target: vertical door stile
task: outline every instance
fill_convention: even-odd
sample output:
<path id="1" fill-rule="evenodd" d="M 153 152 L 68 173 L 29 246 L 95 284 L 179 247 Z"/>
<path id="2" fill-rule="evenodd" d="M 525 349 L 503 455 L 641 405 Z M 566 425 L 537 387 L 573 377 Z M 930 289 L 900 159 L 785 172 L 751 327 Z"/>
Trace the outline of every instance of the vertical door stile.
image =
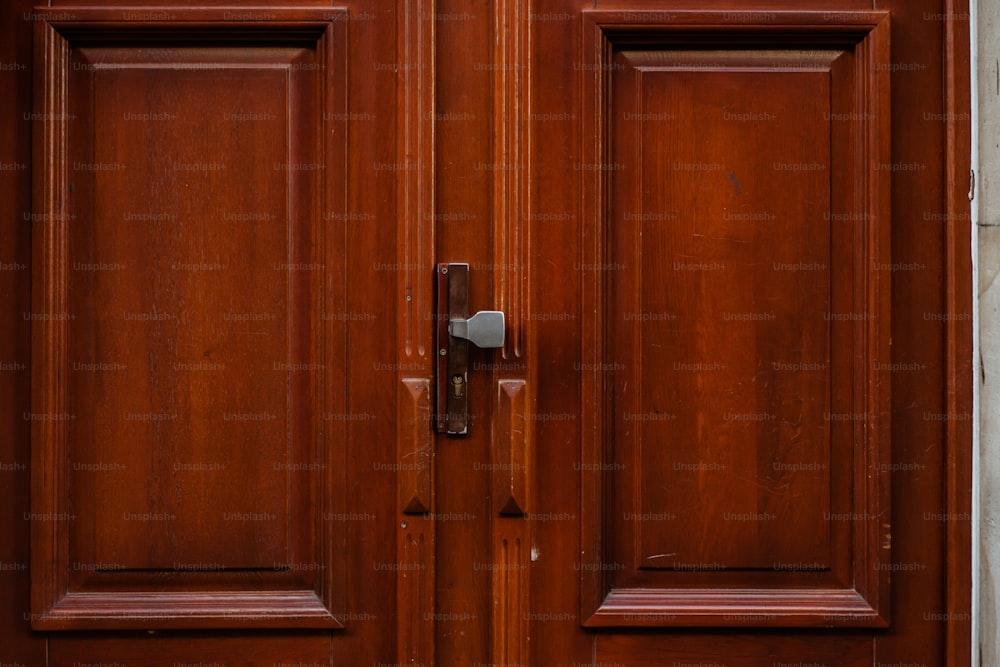
<path id="1" fill-rule="evenodd" d="M 530 217 L 529 185 L 530 171 L 530 39 L 529 8 L 518 0 L 498 0 L 494 5 L 495 44 L 493 68 L 494 177 L 493 198 L 493 256 L 494 302 L 508 317 L 507 340 L 493 369 L 495 401 L 491 453 L 491 483 L 493 506 L 491 537 L 493 554 L 491 663 L 497 664 L 531 664 L 528 646 L 530 628 L 531 496 L 532 471 L 531 454 L 530 346 L 528 329 L 529 297 L 528 253 Z"/>
<path id="2" fill-rule="evenodd" d="M 397 460 L 398 510 L 397 557 L 398 665 L 434 665 L 435 537 L 433 513 L 433 482 L 432 383 L 435 354 L 429 317 L 434 311 L 434 219 L 435 0 L 416 0 L 401 4 L 397 19 L 397 163 L 398 183 L 397 200 L 398 302 L 397 389 Z"/>

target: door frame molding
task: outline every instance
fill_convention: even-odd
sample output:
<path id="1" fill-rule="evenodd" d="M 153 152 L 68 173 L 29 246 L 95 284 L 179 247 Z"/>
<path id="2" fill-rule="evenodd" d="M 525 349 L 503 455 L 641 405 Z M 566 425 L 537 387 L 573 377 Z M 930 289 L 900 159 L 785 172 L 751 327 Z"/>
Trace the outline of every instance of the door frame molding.
<path id="1" fill-rule="evenodd" d="M 977 619 L 972 619 L 972 497 L 974 380 L 973 343 L 974 322 L 972 318 L 974 296 L 970 188 L 972 137 L 971 102 L 971 41 L 968 0 L 945 0 L 945 19 L 943 27 L 943 68 L 945 73 L 944 226 L 946 263 L 945 286 L 946 313 L 950 314 L 945 323 L 945 403 L 948 419 L 944 424 L 945 508 L 947 516 L 966 519 L 946 521 L 946 660 L 949 665 L 972 665 L 972 626 Z"/>

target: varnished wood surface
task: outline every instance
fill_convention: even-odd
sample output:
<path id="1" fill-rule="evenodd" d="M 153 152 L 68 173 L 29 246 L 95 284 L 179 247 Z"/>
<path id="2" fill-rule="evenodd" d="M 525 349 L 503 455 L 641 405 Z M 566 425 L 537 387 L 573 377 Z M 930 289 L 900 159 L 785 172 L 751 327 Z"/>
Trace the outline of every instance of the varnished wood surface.
<path id="1" fill-rule="evenodd" d="M 30 411 L 30 322 L 23 319 L 22 313 L 30 308 L 31 224 L 22 218 L 31 211 L 31 177 L 32 123 L 24 121 L 32 112 L 32 28 L 20 17 L 31 12 L 34 4 L 28 0 L 16 0 L 6 4 L 0 26 L 0 60 L 5 63 L 17 63 L 17 68 L 3 73 L 7 90 L 6 103 L 0 106 L 0 125 L 6 138 L 2 145 L 0 161 L 19 166 L 0 174 L 0 185 L 5 201 L 0 217 L 0 262 L 17 266 L 0 272 L 0 361 L 0 418 L 3 422 L 5 435 L 0 441 L 0 501 L 6 509 L 0 513 L 0 563 L 4 564 L 0 576 L 0 661 L 32 665 L 45 665 L 47 647 L 44 638 L 30 632 L 30 522 L 24 520 L 24 513 L 30 511 L 30 421 L 23 420 L 23 414 Z"/>
<path id="2" fill-rule="evenodd" d="M 866 464 L 854 459 L 854 483 L 879 495 L 882 503 L 886 503 L 888 486 L 868 487 L 875 469 L 890 473 L 892 489 L 892 529 L 887 531 L 880 520 L 869 520 L 861 535 L 869 564 L 878 563 L 880 583 L 875 588 L 884 608 L 892 615 L 888 631 L 877 631 L 877 641 L 870 643 L 872 635 L 844 633 L 834 651 L 845 651 L 840 657 L 832 657 L 822 648 L 811 651 L 801 644 L 790 652 L 789 659 L 807 660 L 811 658 L 826 664 L 865 664 L 869 661 L 914 660 L 921 664 L 949 664 L 944 645 L 944 629 L 952 616 L 940 611 L 944 603 L 941 554 L 947 549 L 941 530 L 953 519 L 959 522 L 954 530 L 960 532 L 968 523 L 968 514 L 943 512 L 943 498 L 940 494 L 947 468 L 940 457 L 947 451 L 969 453 L 962 445 L 962 435 L 969 431 L 958 424 L 956 439 L 945 441 L 942 426 L 949 418 L 962 419 L 962 411 L 945 411 L 941 402 L 946 381 L 942 364 L 943 336 L 946 309 L 939 282 L 945 266 L 941 243 L 944 217 L 939 202 L 942 184 L 951 179 L 944 170 L 938 140 L 943 137 L 941 95 L 937 86 L 940 79 L 940 54 L 928 54 L 926 44 L 936 44 L 935 35 L 941 36 L 943 25 L 932 21 L 941 8 L 893 5 L 874 9 L 891 9 L 892 50 L 884 58 L 892 72 L 888 101 L 891 107 L 891 143 L 885 135 L 880 150 L 889 149 L 888 167 L 891 171 L 891 239 L 883 238 L 882 243 L 891 249 L 891 264 L 857 268 L 871 277 L 876 270 L 883 271 L 877 277 L 883 284 L 891 280 L 892 296 L 876 314 L 883 323 L 891 320 L 891 358 L 892 365 L 881 372 L 892 384 L 891 444 L 881 451 L 887 456 L 891 449 L 891 459 L 878 457 Z M 587 217 L 614 211 L 613 192 L 607 189 L 594 189 L 591 196 L 584 196 L 579 207 L 577 191 L 566 185 L 574 181 L 553 170 L 537 174 L 538 188 L 548 194 L 547 205 L 555 212 L 571 211 L 584 217 L 584 222 L 568 223 L 580 231 L 580 245 L 561 248 L 556 255 L 548 254 L 538 262 L 541 285 L 564 284 L 568 281 L 574 296 L 581 294 L 585 305 L 600 303 L 608 293 L 594 283 L 592 273 L 586 273 L 588 258 L 599 257 L 608 238 L 600 235 L 600 226 L 586 223 Z M 766 648 L 765 636 L 740 635 L 744 638 L 730 643 L 720 634 L 681 633 L 668 633 L 669 639 L 651 633 L 631 634 L 600 633 L 596 635 L 597 662 L 613 662 L 617 659 L 628 664 L 660 664 L 674 660 L 717 659 L 723 664 L 771 664 L 783 651 Z M 596 347 L 609 324 L 609 316 L 598 309 L 584 308 L 585 317 L 579 325 L 555 322 L 539 323 L 539 330 L 553 331 L 558 344 L 550 341 L 549 333 L 540 337 L 541 379 L 539 412 L 555 414 L 568 408 L 574 398 L 560 395 L 576 385 L 560 379 L 557 369 L 578 361 L 572 352 L 580 344 L 584 361 L 613 360 L 621 346 Z M 547 470 L 576 465 L 581 467 L 580 486 L 572 489 L 539 489 L 544 503 L 571 509 L 574 496 L 579 493 L 586 501 L 623 476 L 634 476 L 638 486 L 640 472 L 634 469 L 605 471 L 601 467 L 609 461 L 584 450 L 584 458 L 575 460 L 556 450 L 540 448 L 539 468 Z M 603 139 L 592 112 L 582 116 L 571 130 L 562 128 L 562 123 L 537 124 L 547 129 L 537 135 L 546 161 L 570 169 L 576 159 L 580 164 L 601 162 L 590 157 Z M 629 567 L 631 563 L 605 562 L 606 571 L 602 570 L 600 557 L 586 540 L 582 546 L 582 562 L 589 566 L 581 575 L 585 582 L 600 582 Z M 593 381 L 583 380 L 584 405 L 597 405 L 607 390 L 611 375 L 616 372 L 632 377 L 633 368 L 612 367 L 611 372 L 596 373 Z M 705 480 L 691 489 L 692 505 L 705 511 L 704 498 L 726 498 L 737 489 L 710 482 L 719 478 L 706 472 L 700 475 Z M 559 87 L 547 86 L 534 99 L 540 110 L 557 112 L 567 107 L 575 93 Z M 585 81 L 594 75 L 589 71 L 571 71 L 571 65 L 558 68 L 558 46 L 542 46 L 537 62 L 547 63 L 563 75 L 555 80 Z M 568 601 L 568 596 L 545 576 L 536 579 L 534 595 L 552 608 L 562 608 L 566 603 L 553 602 L 554 598 Z M 700 21 L 676 11 L 642 5 L 647 21 L 698 25 Z M 687 219 L 658 221 L 665 231 L 659 232 L 652 222 L 654 243 L 658 234 L 676 234 L 674 227 L 690 224 L 698 234 L 713 218 L 710 214 Z M 560 297 L 549 287 L 538 292 L 535 303 L 544 303 L 549 314 L 572 311 L 572 299 Z M 652 281 L 653 287 L 644 283 L 641 292 L 621 287 L 622 299 L 641 299 L 660 287 L 667 298 L 683 299 L 685 295 L 673 296 L 669 286 L 677 281 Z M 612 88 L 596 88 L 590 95 L 583 90 L 584 108 L 606 109 L 610 107 L 615 94 Z M 541 526 L 538 532 L 538 547 L 543 557 L 553 553 L 548 545 L 560 545 L 555 533 L 567 534 L 555 523 Z M 538 30 L 548 38 L 535 36 L 535 44 L 551 44 L 571 30 L 556 20 L 539 23 Z M 698 397 L 706 380 L 691 387 L 667 408 L 662 408 L 664 414 L 685 414 L 684 406 Z M 820 13 L 802 21 L 820 24 L 841 20 L 853 21 L 861 15 L 856 12 L 831 12 L 825 19 L 822 12 L 830 6 L 816 6 Z M 650 51 L 650 34 L 634 24 L 642 21 L 637 11 L 635 21 L 621 29 L 635 35 L 636 50 Z M 575 634 L 572 622 L 554 622 L 543 626 L 554 643 L 557 635 L 568 643 Z M 583 409 L 582 435 L 607 443 L 611 437 L 607 430 L 587 432 L 595 417 Z M 706 185 L 702 208 L 711 207 L 719 198 L 724 201 L 729 191 Z M 539 425 L 540 438 L 559 434 L 578 433 L 562 424 Z M 676 620 L 653 614 L 633 614 L 632 622 L 666 624 Z M 584 514 L 581 520 L 585 536 L 589 525 L 595 534 L 609 535 L 606 527 Z M 787 647 L 796 646 L 799 639 L 815 647 L 816 635 L 789 632 Z M 699 528 L 689 531 L 677 542 L 682 548 L 693 549 L 698 542 Z M 791 574 L 804 580 L 818 576 L 803 563 L 804 571 L 771 571 L 770 577 Z M 770 617 L 750 614 L 739 620 L 746 625 L 768 623 Z M 768 254 L 776 254 L 791 241 L 784 237 L 769 244 Z M 720 309 L 714 303 L 702 301 L 691 304 L 721 317 Z M 651 177 L 642 193 L 655 198 L 661 187 Z M 621 280 L 621 271 L 615 272 L 612 267 L 603 273 L 612 287 Z M 599 9 L 641 9 L 623 3 L 599 3 Z M 671 197 L 671 205 L 678 201 L 686 206 L 699 192 Z M 671 382 L 672 375 L 662 373 L 649 383 L 655 387 Z M 583 270 L 572 274 L 560 273 L 558 268 L 567 266 L 577 261 Z M 612 163 L 607 166 L 607 172 L 629 178 L 629 172 Z M 736 335 L 727 339 L 724 355 L 738 348 Z M 556 553 L 564 558 L 576 557 L 571 544 Z M 656 485 L 663 477 L 643 476 L 640 480 L 647 485 Z M 858 282 L 854 279 L 852 289 L 840 283 L 831 283 L 832 289 L 857 290 Z M 733 107 L 738 107 L 753 97 L 752 93 L 733 101 Z M 678 327 L 669 322 L 644 324 L 648 330 L 655 326 Z M 574 3 L 565 3 L 556 8 L 571 13 L 575 8 Z M 796 254 L 805 258 L 815 245 L 810 244 Z M 868 647 L 847 648 L 850 641 L 864 642 Z M 671 448 L 679 446 L 678 437 L 663 442 Z M 850 613 L 831 621 L 857 620 Z M 847 443 L 857 442 L 857 430 L 848 435 Z M 685 581 L 695 579 L 686 573 L 673 572 Z M 817 472 L 805 470 L 794 475 L 801 478 Z M 710 116 L 702 114 L 699 121 L 711 125 Z M 566 152 L 565 146 L 579 147 L 580 153 Z M 781 3 L 774 3 L 762 9 L 781 9 Z M 721 578 L 719 573 L 707 572 L 700 576 Z M 745 221 L 756 232 L 764 226 Z M 960 597 L 965 589 L 960 583 L 954 594 Z M 651 142 L 641 142 L 635 150 L 646 149 Z M 844 554 L 844 549 L 838 545 L 830 553 Z M 716 68 L 706 68 L 706 75 L 717 75 Z M 582 342 L 576 343 L 575 331 L 581 331 Z M 610 59 L 614 52 L 594 53 Z M 906 140 L 909 132 L 923 139 Z M 763 17 L 774 18 L 769 11 L 761 11 Z M 574 142 L 575 135 L 584 137 L 579 145 Z M 675 461 L 667 455 L 663 461 L 671 465 Z M 620 511 L 603 505 L 599 510 Z M 886 553 L 891 554 L 888 564 L 882 559 Z M 836 142 L 837 151 L 844 148 L 843 142 Z M 744 363 L 742 358 L 734 357 L 736 365 Z M 956 493 L 964 486 L 959 484 L 952 487 Z M 960 545 L 955 552 L 969 553 Z M 785 73 L 776 67 L 773 76 Z M 779 134 L 774 141 L 779 143 L 785 138 Z M 620 233 L 621 225 L 616 225 L 613 233 Z M 590 602 L 584 599 L 584 609 L 590 608 Z M 643 243 L 648 242 L 650 234 L 644 234 Z M 722 150 L 735 147 L 731 141 Z M 867 382 L 858 376 L 861 388 Z M 617 453 L 616 445 L 612 444 L 610 452 Z M 956 617 L 960 624 L 967 614 Z M 957 218 L 967 222 L 964 212 Z M 642 429 L 643 424 L 633 424 L 633 428 Z M 736 21 L 737 14 L 730 14 L 730 20 Z M 738 233 L 746 233 L 746 228 L 737 228 Z M 856 299 L 850 291 L 841 293 Z M 585 655 L 586 648 L 580 647 L 580 655 Z M 612 78 L 619 72 L 610 68 Z M 590 173 L 577 178 L 590 179 Z M 812 284 L 808 281 L 802 286 L 807 289 Z M 631 143 L 621 150 L 632 150 Z M 790 280 L 802 279 L 800 273 Z M 785 198 L 777 195 L 782 206 Z M 889 432 L 883 434 L 888 444 Z M 923 244 L 918 241 L 926 233 Z M 833 494 L 831 502 L 839 502 Z M 860 10 L 872 7 L 851 7 Z M 583 367 L 588 374 L 592 367 Z M 802 204 L 813 200 L 806 197 Z M 760 545 L 772 545 L 770 540 Z M 625 647 L 612 650 L 611 646 Z"/>
<path id="3" fill-rule="evenodd" d="M 817 26 L 814 15 L 777 14 L 733 27 L 722 16 L 692 13 L 664 23 L 653 13 L 587 12 L 593 41 L 584 40 L 584 59 L 596 74 L 584 80 L 588 100 L 609 89 L 608 104 L 596 103 L 586 135 L 608 135 L 580 164 L 594 165 L 588 200 L 607 192 L 609 213 L 592 217 L 604 241 L 581 263 L 598 296 L 583 307 L 603 314 L 582 370 L 598 395 L 585 397 L 581 413 L 593 416 L 595 438 L 584 432 L 587 466 L 606 473 L 610 509 L 595 500 L 584 513 L 583 530 L 595 536 L 607 599 L 588 624 L 743 624 L 755 599 L 762 625 L 809 623 L 803 586 L 816 594 L 813 625 L 886 624 L 888 576 L 874 565 L 889 549 L 879 538 L 890 531 L 888 453 L 889 282 L 870 267 L 888 265 L 888 177 L 869 166 L 888 162 L 888 16 L 858 13 Z M 731 40 L 753 45 L 751 30 L 768 31 L 767 49 L 714 50 Z M 706 46 L 670 52 L 665 45 L 704 31 Z M 787 45 L 804 36 L 826 47 L 806 52 Z M 728 605 L 723 590 L 762 587 Z M 656 608 L 648 587 L 664 587 L 662 606 Z M 611 539 L 592 532 L 611 523 Z M 612 608 L 634 620 L 612 621 Z M 624 40 L 642 35 L 641 51 Z M 872 604 L 856 606 L 855 589 Z"/>
<path id="4" fill-rule="evenodd" d="M 182 428 L 216 444 L 241 484 L 201 485 L 207 470 L 166 477 L 125 442 L 155 440 L 168 463 L 195 453 L 172 425 L 135 424 L 111 438 L 71 430 L 71 450 L 33 449 L 42 481 L 75 453 L 120 453 L 130 472 L 76 469 L 65 481 L 85 520 L 67 527 L 77 560 L 153 564 L 235 558 L 250 567 L 287 559 L 299 567 L 259 576 L 183 570 L 157 586 L 201 596 L 208 590 L 310 590 L 343 628 L 319 632 L 213 630 L 122 633 L 77 615 L 78 631 L 32 631 L 30 596 L 31 428 L 32 319 L 31 211 L 32 137 L 43 142 L 42 122 L 31 118 L 32 81 L 45 70 L 32 60 L 32 6 L 11 2 L 0 25 L 0 61 L 26 67 L 0 71 L 14 95 L 0 113 L 8 137 L 0 161 L 25 165 L 0 171 L 5 202 L 0 251 L 0 307 L 0 397 L 1 439 L 0 592 L 0 661 L 28 665 L 221 663 L 626 665 L 967 664 L 970 349 L 967 174 L 967 5 L 937 0 L 880 3 L 780 0 L 736 7 L 728 0 L 676 8 L 640 1 L 415 2 L 408 17 L 393 2 L 347 2 L 344 67 L 326 71 L 324 90 L 287 109 L 267 95 L 274 72 L 237 74 L 215 92 L 240 107 L 258 105 L 287 121 L 314 117 L 321 100 L 345 91 L 345 106 L 318 127 L 346 145 L 346 159 L 328 163 L 321 189 L 345 198 L 317 200 L 308 176 L 284 193 L 285 181 L 249 170 L 246 184 L 205 177 L 191 184 L 202 196 L 176 202 L 196 219 L 218 208 L 290 206 L 322 221 L 287 257 L 331 259 L 325 273 L 267 281 L 258 271 L 172 287 L 163 310 L 287 312 L 285 319 L 228 324 L 231 331 L 271 331 L 261 345 L 222 345 L 230 391 L 165 373 L 155 393 L 136 370 L 158 354 L 197 350 L 208 329 L 171 332 L 175 348 L 156 347 L 156 332 L 177 325 L 80 319 L 67 328 L 69 356 L 123 357 L 124 375 L 89 373 L 35 384 L 50 391 L 60 380 L 96 401 L 80 416 L 94 421 L 109 398 L 199 408 L 230 398 L 285 403 L 324 387 L 321 427 L 340 447 L 293 445 L 294 458 L 327 464 L 320 472 L 299 470 L 280 485 L 253 461 L 275 462 L 281 437 L 309 432 L 307 409 L 275 429 L 216 429 L 202 415 Z M 87 313 L 112 312 L 126 295 L 134 312 L 154 310 L 141 276 L 163 274 L 163 257 L 206 251 L 274 263 L 287 239 L 273 226 L 252 244 L 230 225 L 158 238 L 151 227 L 120 229 L 102 215 L 96 227 L 73 227 L 65 260 L 110 249 L 136 283 L 114 282 L 125 273 L 68 272 L 68 297 L 87 297 Z M 470 352 L 470 436 L 450 439 L 420 429 L 432 408 L 433 275 L 419 268 L 440 261 L 471 263 L 470 309 L 513 308 L 508 350 Z M 826 124 L 818 100 L 828 95 L 839 114 L 882 94 L 822 55 L 846 41 L 754 42 L 776 15 L 820 31 L 863 23 L 873 10 L 890 11 L 891 50 L 874 60 L 888 69 L 887 117 Z M 215 526 L 195 511 L 184 514 L 184 528 L 137 537 L 98 517 L 134 501 L 181 507 L 192 498 L 211 505 L 280 503 L 283 529 Z M 584 12 L 629 10 L 607 62 L 643 70 L 634 96 L 621 94 L 622 70 L 609 69 L 606 88 L 587 88 L 595 73 L 581 54 Z M 873 249 L 875 225 L 797 222 L 847 199 L 856 207 L 878 179 L 891 181 L 888 258 Z M 131 164 L 154 164 L 157 152 L 135 147 L 142 132 L 111 119 L 131 109 L 127 94 L 97 112 L 104 134 L 69 135 L 71 150 L 123 151 Z M 282 392 L 253 366 L 254 355 L 310 348 L 322 337 L 327 376 L 304 375 Z M 178 151 L 211 144 L 227 155 L 252 152 L 265 161 L 284 140 L 207 125 L 186 125 Z M 148 587 L 149 573 L 71 566 L 66 581 L 90 590 Z M 70 202 L 114 216 L 150 179 L 126 171 L 114 201 L 75 188 Z M 143 87 L 131 72 L 94 75 L 96 96 L 126 77 L 138 110 L 156 111 L 159 85 Z M 236 22 L 281 23 L 277 6 L 249 1 L 219 9 Z M 813 319 L 840 305 L 873 313 L 889 330 Z M 671 371 L 683 350 L 727 364 L 728 376 Z M 163 24 L 200 15 L 159 0 L 129 20 Z M 607 188 L 592 189 L 596 147 L 606 144 L 628 169 L 608 171 Z M 871 396 L 891 401 L 888 417 L 827 423 L 821 412 L 866 412 Z M 782 599 L 801 618 L 776 621 L 759 612 L 788 581 L 801 592 Z M 811 173 L 759 169 L 764 163 L 828 161 L 830 182 Z M 781 521 L 735 529 L 715 511 L 781 515 Z M 670 165 L 732 161 L 718 183 Z M 720 54 L 727 30 L 705 29 L 709 10 L 743 36 L 739 48 Z M 743 268 L 715 274 L 673 270 L 678 257 Z M 677 61 L 711 55 L 715 63 L 698 76 L 667 65 L 664 54 Z M 616 119 L 624 99 L 675 119 Z M 784 376 L 766 364 L 810 362 L 817 356 L 828 368 Z M 678 218 L 624 220 L 634 199 Z M 656 599 L 676 589 L 680 618 L 665 619 Z M 716 419 L 732 411 L 780 415 L 751 424 Z M 603 629 L 583 626 L 606 596 L 611 619 Z M 881 625 L 888 628 L 781 628 L 815 623 L 828 602 L 829 626 Z M 196 110 L 198 97 L 177 77 L 165 86 Z M 730 614 L 726 628 L 694 628 L 712 610 Z M 825 269 L 760 272 L 769 263 L 824 264 Z M 722 320 L 723 312 L 773 312 L 776 320 Z M 644 24 L 678 26 L 667 49 Z M 645 523 L 625 513 L 676 513 L 680 520 Z M 790 120 L 763 143 L 765 113 Z M 854 164 L 863 148 L 880 157 L 878 173 Z M 622 312 L 661 312 L 678 319 L 626 321 Z M 877 516 L 840 522 L 830 515 L 882 507 Z M 627 264 L 596 284 L 594 262 Z M 625 412 L 677 415 L 678 419 L 624 421 Z M 674 463 L 726 465 L 728 472 L 674 469 Z M 303 520 L 302 508 L 329 516 L 338 528 Z M 828 467 L 774 470 L 773 463 L 825 463 Z M 116 44 L 141 59 L 176 57 Z M 103 46 L 90 44 L 72 57 L 94 57 Z M 716 107 L 749 118 L 712 119 Z M 849 564 L 866 564 L 864 587 Z M 68 15 L 86 1 L 56 3 Z M 287 323 L 299 338 L 277 341 Z M 790 56 L 813 69 L 788 70 Z M 234 613 L 232 629 L 254 624 Z M 238 53 L 246 44 L 202 54 Z M 236 443 L 263 442 L 255 454 Z M 92 612 L 116 602 L 106 594 Z"/>
<path id="5" fill-rule="evenodd" d="M 344 210 L 343 129 L 334 119 L 346 109 L 342 87 L 327 90 L 325 72 L 344 71 L 343 23 L 328 23 L 332 11 L 295 14 L 296 28 L 254 32 L 264 47 L 217 49 L 213 44 L 246 36 L 220 12 L 190 12 L 189 21 L 224 21 L 220 26 L 191 34 L 182 22 L 150 27 L 121 15 L 78 11 L 70 21 L 46 11 L 36 27 L 36 52 L 47 65 L 38 74 L 37 114 L 45 120 L 36 136 L 34 211 L 48 223 L 34 225 L 32 346 L 33 498 L 33 626 L 40 629 L 111 627 L 337 627 L 345 579 L 330 544 L 342 540 L 343 522 L 327 520 L 344 485 L 343 467 L 325 472 L 344 441 L 346 375 L 342 372 L 347 322 L 343 278 L 334 271 L 346 255 L 342 239 L 319 226 L 321 216 Z M 161 47 L 143 50 L 114 42 L 143 37 Z"/>
<path id="6" fill-rule="evenodd" d="M 968 518 L 948 522 L 945 595 L 946 657 L 948 664 L 970 664 L 973 658 L 972 636 L 975 620 L 967 611 L 972 608 L 972 568 L 963 564 L 970 562 L 975 545 L 972 540 L 973 525 L 971 519 L 973 506 L 972 487 L 972 433 L 971 418 L 975 405 L 970 387 L 974 381 L 972 329 L 961 324 L 965 319 L 952 316 L 946 326 L 946 413 L 952 415 L 970 415 L 969 421 L 957 418 L 949 421 L 945 436 L 947 447 L 943 453 L 946 476 L 945 515 Z M 965 21 L 946 22 L 943 38 L 942 66 L 944 73 L 945 105 L 944 186 L 945 236 L 946 312 L 959 315 L 973 312 L 976 290 L 973 286 L 969 248 L 973 242 L 971 225 L 970 188 L 973 184 L 965 179 L 966 167 L 971 164 L 970 153 L 972 144 L 971 123 L 964 115 L 965 110 L 971 108 L 970 58 L 971 36 Z M 969 9 L 966 3 L 947 0 L 944 6 L 944 15 L 957 17 Z"/>

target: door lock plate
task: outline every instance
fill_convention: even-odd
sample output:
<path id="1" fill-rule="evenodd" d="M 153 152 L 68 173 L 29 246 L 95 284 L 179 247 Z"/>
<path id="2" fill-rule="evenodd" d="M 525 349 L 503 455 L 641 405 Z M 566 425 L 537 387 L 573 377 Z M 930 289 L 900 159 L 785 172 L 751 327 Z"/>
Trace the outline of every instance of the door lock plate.
<path id="1" fill-rule="evenodd" d="M 437 354 L 437 431 L 453 435 L 465 435 L 468 431 L 468 369 L 469 341 L 481 348 L 497 348 L 503 346 L 505 338 L 505 313 L 498 311 L 479 311 L 470 318 L 468 302 L 469 265 L 464 263 L 442 263 L 437 265 L 437 328 L 436 332 Z"/>

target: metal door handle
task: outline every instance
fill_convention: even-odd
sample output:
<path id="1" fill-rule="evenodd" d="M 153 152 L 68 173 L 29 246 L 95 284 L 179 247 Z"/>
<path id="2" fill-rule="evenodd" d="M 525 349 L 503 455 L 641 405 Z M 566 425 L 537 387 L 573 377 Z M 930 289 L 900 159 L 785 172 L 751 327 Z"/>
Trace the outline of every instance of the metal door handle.
<path id="1" fill-rule="evenodd" d="M 468 340 L 480 348 L 498 348 L 503 347 L 505 336 L 505 317 L 503 311 L 479 311 L 472 317 L 466 320 L 449 320 L 449 332 L 452 337 Z"/>
<path id="2" fill-rule="evenodd" d="M 438 352 L 437 373 L 437 431 L 454 435 L 465 435 L 468 431 L 468 371 L 469 341 L 480 348 L 501 348 L 505 343 L 505 317 L 503 312 L 490 310 L 480 311 L 469 317 L 468 299 L 469 265 L 462 263 L 438 264 L 437 271 L 437 348 Z"/>

